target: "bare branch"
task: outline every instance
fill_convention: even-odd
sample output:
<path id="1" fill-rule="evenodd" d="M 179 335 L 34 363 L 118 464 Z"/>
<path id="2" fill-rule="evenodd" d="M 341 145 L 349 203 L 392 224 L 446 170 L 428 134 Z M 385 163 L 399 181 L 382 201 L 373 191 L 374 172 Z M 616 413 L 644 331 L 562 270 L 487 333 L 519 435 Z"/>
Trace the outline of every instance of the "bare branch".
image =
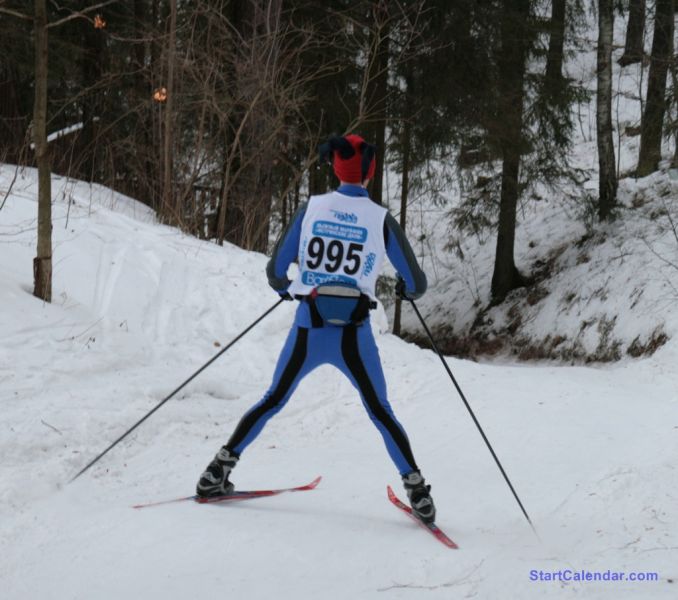
<path id="1" fill-rule="evenodd" d="M 68 16 L 60 19 L 56 21 L 49 23 L 47 26 L 48 29 L 56 27 L 61 25 L 67 22 L 77 18 L 86 18 L 86 14 L 87 14 L 111 4 L 115 3 L 119 0 L 108 0 L 106 1 L 89 7 L 81 11 L 76 12 L 72 13 Z"/>
<path id="2" fill-rule="evenodd" d="M 2 202 L 0 205 L 0 211 L 3 209 L 8 197 L 11 193 L 13 187 L 16 181 L 18 173 L 20 166 L 16 165 L 12 180 L 6 192 Z"/>
<path id="3" fill-rule="evenodd" d="M 5 14 L 19 18 L 24 20 L 33 21 L 33 17 L 19 12 L 12 9 L 4 8 L 0 7 L 0 14 Z"/>

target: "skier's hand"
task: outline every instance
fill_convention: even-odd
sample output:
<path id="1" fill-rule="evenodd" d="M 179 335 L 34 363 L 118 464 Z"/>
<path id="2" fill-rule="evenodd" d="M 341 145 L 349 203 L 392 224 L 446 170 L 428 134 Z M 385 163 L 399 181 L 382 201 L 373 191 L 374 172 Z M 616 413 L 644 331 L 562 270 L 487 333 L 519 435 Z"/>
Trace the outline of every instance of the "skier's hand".
<path id="1" fill-rule="evenodd" d="M 294 299 L 287 291 L 292 282 L 287 277 L 283 280 L 277 279 L 273 281 L 269 279 L 269 286 L 279 295 L 282 300 L 291 301 Z"/>
<path id="2" fill-rule="evenodd" d="M 407 294 L 406 288 L 406 284 L 403 278 L 398 275 L 397 280 L 395 287 L 395 292 L 396 296 L 402 300 L 409 300 L 407 301 L 413 300 Z"/>

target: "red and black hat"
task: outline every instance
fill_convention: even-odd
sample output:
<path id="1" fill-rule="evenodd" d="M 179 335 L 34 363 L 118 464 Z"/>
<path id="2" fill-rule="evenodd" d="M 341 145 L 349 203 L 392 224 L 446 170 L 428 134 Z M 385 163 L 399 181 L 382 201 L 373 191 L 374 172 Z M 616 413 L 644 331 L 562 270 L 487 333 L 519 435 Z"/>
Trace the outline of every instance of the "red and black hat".
<path id="1" fill-rule="evenodd" d="M 376 146 L 367 143 L 361 136 L 350 134 L 342 137 L 334 136 L 319 147 L 320 163 L 329 162 L 333 167 L 335 174 L 342 182 L 360 184 L 374 176 L 376 164 L 375 156 L 376 152 Z"/>

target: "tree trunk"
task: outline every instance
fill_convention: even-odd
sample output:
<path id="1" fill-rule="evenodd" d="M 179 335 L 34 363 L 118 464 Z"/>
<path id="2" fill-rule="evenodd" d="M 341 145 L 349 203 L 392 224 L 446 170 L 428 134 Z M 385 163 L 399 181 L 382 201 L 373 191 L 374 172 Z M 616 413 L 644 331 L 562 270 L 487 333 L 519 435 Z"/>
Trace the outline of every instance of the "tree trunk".
<path id="1" fill-rule="evenodd" d="M 137 94 L 139 98 L 146 97 L 148 90 L 148 84 L 144 77 L 144 71 L 146 67 L 146 43 L 141 41 L 152 29 L 148 25 L 146 0 L 134 0 L 134 15 L 133 28 L 136 41 L 133 47 L 134 85 Z"/>
<path id="2" fill-rule="evenodd" d="M 613 138 L 612 113 L 612 54 L 614 11 L 613 0 L 599 0 L 599 33 L 597 55 L 597 88 L 596 107 L 597 139 L 599 166 L 599 200 L 598 211 L 600 220 L 606 220 L 611 218 L 613 209 L 616 203 L 617 182 Z"/>
<path id="3" fill-rule="evenodd" d="M 236 196 L 234 186 L 232 182 L 232 175 L 240 170 L 240 152 L 236 137 L 236 133 L 243 118 L 244 114 L 237 92 L 238 88 L 238 77 L 236 69 L 240 49 L 236 47 L 236 37 L 247 39 L 248 31 L 246 27 L 247 15 L 247 9 L 251 7 L 235 1 L 231 1 L 224 4 L 222 8 L 224 18 L 228 21 L 230 27 L 237 36 L 223 41 L 228 44 L 231 51 L 232 60 L 224 66 L 227 88 L 231 90 L 233 101 L 227 119 L 223 140 L 223 160 L 220 186 L 216 233 L 217 242 L 220 246 L 228 239 L 232 239 L 230 235 L 232 207 Z"/>
<path id="4" fill-rule="evenodd" d="M 403 126 L 402 153 L 402 167 L 401 198 L 399 223 L 403 231 L 406 231 L 407 209 L 407 205 L 409 197 L 409 177 L 410 165 L 411 143 L 411 127 L 409 110 L 406 110 L 406 117 Z M 401 332 L 401 319 L 402 301 L 398 297 L 395 304 L 393 330 L 394 334 L 400 336 Z M 406 91 L 409 95 L 410 90 Z M 410 102 L 407 102 L 408 107 Z"/>
<path id="5" fill-rule="evenodd" d="M 674 56 L 671 67 L 673 95 L 673 101 L 676 108 L 678 108 L 678 56 Z M 673 160 L 672 158 L 671 168 L 678 168 L 678 123 L 674 123 L 673 133 L 675 146 Z M 676 2 L 675 8 L 678 12 L 678 2 Z"/>
<path id="6" fill-rule="evenodd" d="M 153 40 L 147 53 L 147 43 L 143 41 L 138 41 L 134 44 L 132 58 L 134 90 L 135 120 L 135 128 L 140 138 L 141 152 L 139 158 L 139 164 L 128 170 L 133 177 L 133 196 L 139 198 L 146 198 L 148 203 L 157 208 L 157 190 L 159 186 L 158 161 L 153 159 L 155 155 L 153 117 L 155 109 L 154 103 L 149 101 L 153 90 L 151 78 L 155 67 L 152 49 L 157 43 Z M 149 15 L 151 8 L 147 0 L 134 0 L 134 11 L 133 32 L 136 40 L 143 40 L 147 37 L 155 36 L 155 22 L 151 20 Z"/>
<path id="7" fill-rule="evenodd" d="M 648 79 L 648 85 L 646 101 L 641 123 L 641 137 L 637 176 L 642 177 L 648 175 L 656 170 L 661 159 L 661 149 L 662 133 L 665 109 L 666 80 L 669 63 L 672 57 L 673 47 L 673 27 L 674 11 L 673 0 L 657 0 L 651 62 Z"/>
<path id="8" fill-rule="evenodd" d="M 373 122 L 372 135 L 368 136 L 369 141 L 377 146 L 375 173 L 370 189 L 370 198 L 378 204 L 382 204 L 383 198 L 383 181 L 385 146 L 385 135 L 387 115 L 389 40 L 389 21 L 387 3 L 383 0 L 375 0 L 373 10 L 374 28 L 372 32 L 371 50 L 374 54 L 369 60 L 369 70 L 366 95 L 367 99 L 366 108 L 366 116 L 369 122 Z"/>
<path id="9" fill-rule="evenodd" d="M 550 27 L 550 34 L 545 77 L 547 85 L 550 90 L 557 91 L 562 81 L 562 71 L 565 27 L 566 19 L 566 0 L 553 0 Z"/>
<path id="10" fill-rule="evenodd" d="M 246 178 L 247 184 L 240 204 L 248 225 L 240 245 L 246 249 L 266 253 L 268 249 L 272 199 L 274 194 L 273 167 L 277 150 L 271 145 L 256 147 L 257 142 L 264 139 L 273 131 L 284 129 L 276 119 L 276 112 L 273 99 L 270 94 L 265 94 L 260 101 L 252 100 L 256 105 L 252 119 L 248 120 L 247 134 L 250 141 L 246 151 L 254 155 L 252 162 L 251 175 Z M 277 65 L 280 61 L 282 34 L 281 27 L 283 0 L 265 0 L 260 4 L 255 16 L 253 26 L 254 32 L 265 32 L 266 45 L 269 49 L 267 61 L 272 65 Z M 282 143 L 279 136 L 277 147 Z"/>
<path id="11" fill-rule="evenodd" d="M 87 24 L 82 39 L 83 44 L 82 63 L 81 62 L 83 87 L 85 94 L 82 100 L 82 113 L 83 127 L 80 146 L 83 155 L 79 167 L 79 177 L 86 181 L 94 181 L 96 143 L 95 118 L 100 116 L 99 112 L 101 108 L 99 102 L 100 92 L 95 89 L 101 78 L 103 71 L 103 65 L 104 39 L 102 30 L 95 28 Z"/>
<path id="12" fill-rule="evenodd" d="M 646 11 L 646 0 L 630 0 L 628 20 L 624 53 L 618 62 L 622 66 L 626 66 L 631 64 L 641 62 L 643 55 L 643 42 Z"/>
<path id="13" fill-rule="evenodd" d="M 300 182 L 297 178 L 297 184 L 296 182 L 294 190 L 293 203 L 291 213 L 292 214 L 294 214 L 297 210 L 299 206 L 300 200 Z"/>
<path id="14" fill-rule="evenodd" d="M 52 291 L 52 242 L 51 237 L 52 229 L 51 206 L 51 170 L 46 128 L 47 118 L 48 45 L 47 15 L 45 0 L 34 0 L 35 62 L 35 77 L 33 131 L 33 138 L 39 179 L 38 204 L 37 255 L 34 261 L 34 296 L 51 303 Z"/>
<path id="15" fill-rule="evenodd" d="M 499 62 L 499 83 L 500 93 L 499 108 L 502 119 L 498 135 L 503 158 L 500 208 L 495 263 L 491 286 L 492 303 L 502 302 L 510 291 L 523 285 L 525 281 L 515 266 L 514 253 L 517 202 L 519 197 L 519 177 L 522 142 L 524 83 L 528 36 L 526 23 L 529 17 L 530 0 L 505 0 L 502 12 L 501 34 L 502 38 L 502 50 Z"/>
<path id="16" fill-rule="evenodd" d="M 163 220 L 175 224 L 179 224 L 182 218 L 180 207 L 174 205 L 174 197 L 180 198 L 180 194 L 174 194 L 173 181 L 173 142 L 174 138 L 172 125 L 174 105 L 174 80 L 176 33 L 177 0 L 170 0 L 170 21 L 169 40 L 167 52 L 167 99 L 165 104 L 164 125 L 163 168 L 163 206 L 162 210 Z"/>
<path id="17" fill-rule="evenodd" d="M 150 190 L 151 206 L 162 220 L 163 202 L 163 165 L 162 124 L 163 106 L 158 102 L 154 102 L 149 109 L 149 118 L 150 142 L 148 149 L 152 176 L 150 183 Z M 153 92 L 163 84 L 163 68 L 161 59 L 161 43 L 164 38 L 163 32 L 159 30 L 159 23 L 161 19 L 161 12 L 160 0 L 151 0 L 150 15 L 150 24 L 148 28 L 148 35 L 150 39 L 148 46 L 149 61 L 148 68 L 148 74 L 149 92 Z"/>

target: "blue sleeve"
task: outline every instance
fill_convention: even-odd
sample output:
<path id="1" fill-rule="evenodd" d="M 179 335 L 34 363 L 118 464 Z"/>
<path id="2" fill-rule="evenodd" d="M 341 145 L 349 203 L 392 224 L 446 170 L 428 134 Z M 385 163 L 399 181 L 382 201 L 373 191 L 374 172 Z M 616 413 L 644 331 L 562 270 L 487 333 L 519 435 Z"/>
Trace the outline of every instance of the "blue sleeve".
<path id="1" fill-rule="evenodd" d="M 296 210 L 289 223 L 276 244 L 266 269 L 269 285 L 277 292 L 284 292 L 291 282 L 287 276 L 287 272 L 290 265 L 296 260 L 298 255 L 302 221 L 304 217 L 307 205 L 304 203 Z"/>
<path id="2" fill-rule="evenodd" d="M 416 299 L 422 296 L 427 288 L 427 277 L 419 265 L 411 246 L 399 224 L 391 214 L 387 213 L 384 224 L 384 232 L 387 256 L 398 273 L 404 279 L 407 294 L 411 299 Z"/>

